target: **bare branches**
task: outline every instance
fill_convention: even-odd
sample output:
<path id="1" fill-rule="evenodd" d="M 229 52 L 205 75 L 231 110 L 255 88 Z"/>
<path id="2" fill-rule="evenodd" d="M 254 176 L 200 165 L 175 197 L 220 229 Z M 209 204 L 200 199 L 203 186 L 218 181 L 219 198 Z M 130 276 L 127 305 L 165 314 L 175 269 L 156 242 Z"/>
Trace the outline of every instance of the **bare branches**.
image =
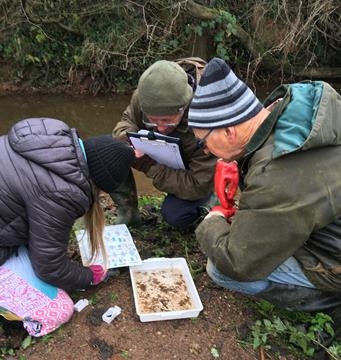
<path id="1" fill-rule="evenodd" d="M 244 18 L 245 23 L 251 21 L 247 31 L 254 34 L 250 47 L 244 47 L 249 50 L 250 57 L 249 70 L 253 73 L 259 67 L 272 71 L 280 69 L 282 74 L 312 77 L 334 76 L 340 73 L 337 67 L 333 72 L 330 66 L 322 70 L 323 63 L 328 64 L 328 60 L 337 64 L 337 57 L 332 56 L 332 49 L 339 51 L 341 40 L 341 30 L 339 25 L 341 18 L 340 12 L 341 8 L 337 0 L 302 0 L 294 1 L 290 0 L 276 1 L 254 0 L 250 10 L 252 14 Z M 258 53 L 252 50 L 257 49 Z"/>
<path id="2" fill-rule="evenodd" d="M 100 84 L 106 84 L 119 76 L 131 79 L 157 59 L 163 58 L 172 59 L 189 55 L 207 58 L 222 54 L 245 69 L 247 77 L 251 78 L 261 69 L 281 75 L 285 74 L 314 77 L 321 75 L 338 74 L 337 66 L 340 66 L 341 30 L 339 25 L 341 20 L 341 8 L 338 0 L 253 0 L 233 2 L 227 0 L 198 2 L 194 0 L 180 0 L 176 1 L 162 0 L 21 0 L 17 2 L 2 0 L 0 4 L 0 37 L 9 54 L 13 51 L 13 58 L 18 61 L 20 67 L 26 59 L 28 64 L 52 76 L 57 67 L 62 66 L 73 71 L 78 68 L 88 71 L 92 77 L 104 79 Z M 205 3 L 220 3 L 222 8 L 217 8 L 201 5 Z M 321 73 L 324 65 L 326 71 Z"/>
<path id="3" fill-rule="evenodd" d="M 31 10 L 27 7 L 27 3 L 25 0 L 21 0 L 21 7 L 24 14 L 26 18 L 30 23 L 34 25 L 53 24 L 57 26 L 66 31 L 78 36 L 83 36 L 83 33 L 79 30 L 64 24 L 61 17 L 57 18 L 42 19 L 41 17 L 36 17 Z"/>

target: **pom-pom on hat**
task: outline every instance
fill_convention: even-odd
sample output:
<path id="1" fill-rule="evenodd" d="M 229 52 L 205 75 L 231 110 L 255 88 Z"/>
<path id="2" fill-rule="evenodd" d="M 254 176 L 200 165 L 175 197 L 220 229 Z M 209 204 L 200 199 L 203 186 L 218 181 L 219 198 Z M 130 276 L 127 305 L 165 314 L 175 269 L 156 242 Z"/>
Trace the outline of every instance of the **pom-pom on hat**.
<path id="1" fill-rule="evenodd" d="M 188 105 L 193 95 L 192 87 L 188 83 L 188 78 L 186 73 L 181 66 L 172 61 L 160 60 L 151 65 L 141 76 L 138 83 L 137 91 L 139 102 L 143 112 L 150 115 L 172 115 L 181 111 L 184 106 Z"/>
<path id="2" fill-rule="evenodd" d="M 126 143 L 115 139 L 110 135 L 104 135 L 102 136 L 91 137 L 83 141 L 85 151 L 90 175 L 90 177 L 98 188 L 108 193 L 113 192 L 127 177 L 131 166 L 135 159 L 135 154 L 133 149 Z"/>
<path id="3" fill-rule="evenodd" d="M 232 126 L 247 121 L 259 113 L 263 108 L 263 106 L 248 86 L 244 82 L 237 78 L 235 74 L 223 60 L 218 58 L 213 58 L 205 67 L 204 71 L 201 78 L 189 108 L 188 122 L 190 127 L 197 128 L 222 128 Z"/>

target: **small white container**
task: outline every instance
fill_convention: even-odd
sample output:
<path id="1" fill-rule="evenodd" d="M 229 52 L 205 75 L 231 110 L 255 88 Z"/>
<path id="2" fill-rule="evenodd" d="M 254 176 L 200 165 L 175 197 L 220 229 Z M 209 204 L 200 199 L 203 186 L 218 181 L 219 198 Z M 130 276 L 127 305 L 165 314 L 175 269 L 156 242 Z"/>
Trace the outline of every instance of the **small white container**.
<path id="1" fill-rule="evenodd" d="M 113 306 L 115 307 L 110 307 L 102 316 L 102 320 L 108 324 L 112 322 L 112 320 L 116 318 L 121 312 L 121 308 L 117 306 Z"/>
<path id="2" fill-rule="evenodd" d="M 197 317 L 203 308 L 203 306 L 191 275 L 186 260 L 183 258 L 151 258 L 143 261 L 141 265 L 130 266 L 130 274 L 132 285 L 136 311 L 139 317 L 141 322 L 167 320 Z M 143 311 L 139 305 L 139 294 L 141 294 L 141 288 L 139 293 L 138 287 L 142 288 L 140 283 L 139 285 L 137 278 L 139 273 L 156 273 L 163 270 L 180 272 L 182 274 L 182 278 L 186 285 L 188 295 L 191 301 L 191 308 L 184 310 L 180 310 L 170 311 L 166 310 L 151 312 Z M 153 281 L 147 285 L 158 287 L 157 282 Z"/>
<path id="3" fill-rule="evenodd" d="M 89 301 L 86 299 L 81 299 L 74 304 L 74 307 L 75 311 L 79 312 L 83 310 L 85 307 L 89 305 Z"/>

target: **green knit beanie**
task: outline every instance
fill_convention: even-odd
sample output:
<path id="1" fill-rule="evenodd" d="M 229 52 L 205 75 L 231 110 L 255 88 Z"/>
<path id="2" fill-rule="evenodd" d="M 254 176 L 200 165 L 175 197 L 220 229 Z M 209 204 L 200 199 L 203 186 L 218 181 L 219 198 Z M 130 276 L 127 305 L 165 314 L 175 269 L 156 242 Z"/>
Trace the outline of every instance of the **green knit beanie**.
<path id="1" fill-rule="evenodd" d="M 139 101 L 143 112 L 150 115 L 172 115 L 178 113 L 182 107 L 188 105 L 193 95 L 193 91 L 191 87 L 188 83 L 187 74 L 179 65 L 174 62 L 165 60 L 160 60 L 151 65 L 141 76 L 138 83 L 137 92 Z"/>

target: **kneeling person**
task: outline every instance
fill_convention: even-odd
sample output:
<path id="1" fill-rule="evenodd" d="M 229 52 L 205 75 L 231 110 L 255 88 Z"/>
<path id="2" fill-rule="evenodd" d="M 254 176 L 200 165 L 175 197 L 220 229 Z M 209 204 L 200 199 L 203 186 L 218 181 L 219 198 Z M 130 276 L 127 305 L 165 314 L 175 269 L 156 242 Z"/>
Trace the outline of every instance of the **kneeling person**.
<path id="1" fill-rule="evenodd" d="M 195 81 L 191 76 L 190 81 L 188 75 L 182 67 L 173 61 L 160 60 L 150 66 L 142 75 L 139 80 L 137 89 L 132 96 L 130 104 L 124 112 L 122 118 L 113 131 L 113 137 L 126 137 L 126 131 L 137 132 L 141 129 L 154 130 L 162 134 L 178 138 L 182 141 L 183 152 L 188 168 L 184 170 L 176 169 L 156 163 L 153 159 L 145 155 L 137 159 L 132 166 L 137 170 L 142 172 L 153 181 L 153 185 L 160 191 L 167 194 L 161 209 L 161 214 L 165 221 L 171 225 L 180 228 L 185 228 L 194 223 L 202 214 L 202 207 L 210 207 L 210 199 L 215 199 L 213 195 L 213 178 L 216 159 L 213 155 L 204 153 L 201 148 L 197 146 L 197 140 L 188 125 L 188 106 L 192 98 Z M 128 225 L 136 225 L 140 223 L 135 182 L 132 171 L 126 182 L 110 195 L 118 207 L 117 223 L 124 223 Z"/>

